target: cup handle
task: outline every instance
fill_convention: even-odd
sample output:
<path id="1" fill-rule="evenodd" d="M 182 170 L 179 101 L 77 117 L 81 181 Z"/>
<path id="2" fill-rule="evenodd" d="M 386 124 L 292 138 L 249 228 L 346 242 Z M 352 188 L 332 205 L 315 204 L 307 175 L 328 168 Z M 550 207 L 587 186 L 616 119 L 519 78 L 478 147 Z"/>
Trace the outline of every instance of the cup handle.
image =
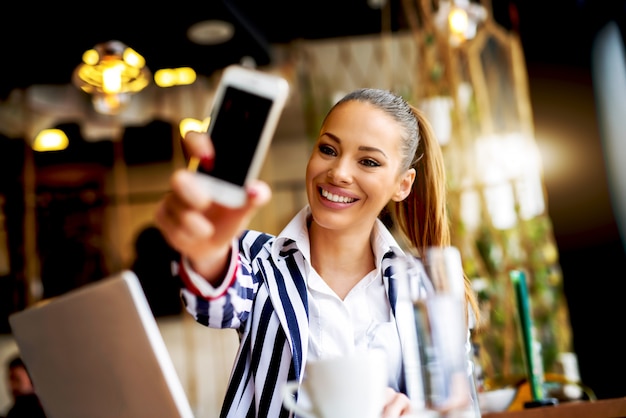
<path id="1" fill-rule="evenodd" d="M 304 418 L 316 418 L 312 411 L 304 409 L 303 407 L 297 404 L 294 395 L 297 390 L 299 386 L 299 382 L 295 381 L 290 381 L 285 384 L 282 391 L 283 397 L 283 404 L 288 411 L 293 412 L 298 416 Z"/>

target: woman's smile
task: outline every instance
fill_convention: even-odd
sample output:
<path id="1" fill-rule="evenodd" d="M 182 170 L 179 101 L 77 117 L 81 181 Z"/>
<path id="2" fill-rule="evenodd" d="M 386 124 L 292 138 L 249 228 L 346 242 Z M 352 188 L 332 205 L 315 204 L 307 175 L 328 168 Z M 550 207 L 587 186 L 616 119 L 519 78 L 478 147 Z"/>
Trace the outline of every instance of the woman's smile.
<path id="1" fill-rule="evenodd" d="M 326 199 L 332 202 L 337 203 L 343 203 L 347 204 L 355 202 L 358 198 L 351 197 L 339 192 L 332 192 L 323 187 L 319 187 L 320 194 Z"/>

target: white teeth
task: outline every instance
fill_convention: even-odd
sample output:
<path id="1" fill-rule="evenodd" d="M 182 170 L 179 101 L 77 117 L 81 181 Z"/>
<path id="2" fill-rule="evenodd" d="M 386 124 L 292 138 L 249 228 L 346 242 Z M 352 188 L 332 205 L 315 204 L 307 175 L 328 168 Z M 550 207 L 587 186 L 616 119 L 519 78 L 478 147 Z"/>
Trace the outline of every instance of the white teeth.
<path id="1" fill-rule="evenodd" d="M 342 203 L 350 203 L 354 201 L 355 201 L 355 199 L 343 196 L 336 195 L 329 192 L 323 189 L 322 190 L 322 196 L 323 196 L 327 199 L 333 202 Z"/>

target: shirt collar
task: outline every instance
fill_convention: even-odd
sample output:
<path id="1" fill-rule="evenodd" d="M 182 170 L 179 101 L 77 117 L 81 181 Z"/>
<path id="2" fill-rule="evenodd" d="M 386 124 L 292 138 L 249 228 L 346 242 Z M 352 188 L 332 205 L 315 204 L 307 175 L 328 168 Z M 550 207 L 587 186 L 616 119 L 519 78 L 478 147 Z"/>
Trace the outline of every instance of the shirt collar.
<path id="1" fill-rule="evenodd" d="M 381 262 L 384 255 L 391 251 L 395 252 L 397 254 L 403 254 L 404 252 L 396 240 L 388 229 L 379 218 L 378 220 L 377 218 L 371 240 L 377 268 L 380 269 Z"/>
<path id="2" fill-rule="evenodd" d="M 299 211 L 278 235 L 273 244 L 272 251 L 273 258 L 276 258 L 281 250 L 289 240 L 295 241 L 295 245 L 310 265 L 310 246 L 308 229 L 308 225 L 311 214 L 310 207 L 307 205 Z M 376 262 L 376 266 L 379 270 L 383 256 L 391 250 L 399 254 L 404 253 L 397 241 L 379 218 L 375 223 L 371 239 L 371 242 Z"/>
<path id="3" fill-rule="evenodd" d="M 279 256 L 279 252 L 283 249 L 288 241 L 295 241 L 295 245 L 310 265 L 310 246 L 308 228 L 308 220 L 311 214 L 310 207 L 307 205 L 299 211 L 278 235 L 272 245 L 272 256 L 275 260 Z"/>

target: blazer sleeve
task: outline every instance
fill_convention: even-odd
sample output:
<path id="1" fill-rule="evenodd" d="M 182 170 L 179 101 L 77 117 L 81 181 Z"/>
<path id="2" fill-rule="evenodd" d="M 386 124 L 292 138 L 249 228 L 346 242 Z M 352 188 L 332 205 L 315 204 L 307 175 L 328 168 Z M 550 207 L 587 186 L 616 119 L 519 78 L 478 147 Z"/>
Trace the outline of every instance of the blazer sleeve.
<path id="1" fill-rule="evenodd" d="M 192 315 L 197 322 L 203 325 L 214 328 L 240 328 L 248 318 L 252 309 L 252 305 L 259 287 L 259 275 L 254 272 L 255 259 L 268 242 L 272 236 L 255 231 L 245 231 L 233 248 L 234 267 L 229 268 L 223 284 L 209 294 L 199 292 L 197 287 L 189 280 L 189 276 L 195 274 L 187 263 L 181 263 L 180 270 L 181 281 L 183 285 L 181 296 L 187 312 Z"/>

